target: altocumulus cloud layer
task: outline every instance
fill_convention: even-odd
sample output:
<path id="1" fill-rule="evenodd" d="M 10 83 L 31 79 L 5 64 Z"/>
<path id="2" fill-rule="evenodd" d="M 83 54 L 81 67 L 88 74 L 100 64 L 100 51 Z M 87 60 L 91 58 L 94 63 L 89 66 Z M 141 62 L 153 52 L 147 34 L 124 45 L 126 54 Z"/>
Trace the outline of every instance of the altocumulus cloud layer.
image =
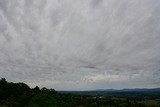
<path id="1" fill-rule="evenodd" d="M 65 90 L 80 90 L 102 88 L 124 88 L 147 87 L 160 87 L 160 8 L 160 0 L 0 0 L 0 76 L 6 78 L 11 81 L 17 82 L 19 81 L 27 83 L 31 86 L 40 85 L 38 86 Z"/>

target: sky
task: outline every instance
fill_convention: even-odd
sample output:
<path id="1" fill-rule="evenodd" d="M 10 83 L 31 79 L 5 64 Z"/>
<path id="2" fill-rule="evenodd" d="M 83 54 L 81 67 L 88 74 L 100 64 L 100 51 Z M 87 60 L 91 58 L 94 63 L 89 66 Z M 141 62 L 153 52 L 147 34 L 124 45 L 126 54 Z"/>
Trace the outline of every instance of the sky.
<path id="1" fill-rule="evenodd" d="M 37 85 L 41 87 L 53 88 L 57 90 L 81 90 L 104 89 L 138 88 L 149 88 L 160 87 L 160 10 L 160 0 L 0 0 L 0 77 L 5 77 L 8 81 L 17 82 L 24 82 L 31 87 L 35 87 Z"/>

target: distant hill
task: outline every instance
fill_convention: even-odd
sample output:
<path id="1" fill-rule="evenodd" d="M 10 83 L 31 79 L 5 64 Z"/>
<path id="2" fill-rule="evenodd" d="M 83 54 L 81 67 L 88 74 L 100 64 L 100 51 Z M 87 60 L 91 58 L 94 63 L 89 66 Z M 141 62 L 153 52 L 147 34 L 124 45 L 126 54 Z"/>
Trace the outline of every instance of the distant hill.
<path id="1" fill-rule="evenodd" d="M 118 89 L 120 90 L 114 89 L 99 89 L 95 90 L 83 91 L 58 91 L 61 93 L 67 94 L 69 93 L 79 95 L 83 95 L 98 96 L 105 96 L 110 97 L 114 96 L 120 98 L 136 99 L 134 98 L 138 99 L 136 98 L 141 99 L 147 98 L 150 99 L 160 99 L 160 88 L 155 88 L 149 89 L 145 88 L 139 89 L 141 88 L 136 88 L 134 89 Z"/>
<path id="2" fill-rule="evenodd" d="M 160 92 L 160 88 L 136 88 L 132 89 L 104 89 L 90 90 L 91 91 L 100 91 L 113 92 Z"/>

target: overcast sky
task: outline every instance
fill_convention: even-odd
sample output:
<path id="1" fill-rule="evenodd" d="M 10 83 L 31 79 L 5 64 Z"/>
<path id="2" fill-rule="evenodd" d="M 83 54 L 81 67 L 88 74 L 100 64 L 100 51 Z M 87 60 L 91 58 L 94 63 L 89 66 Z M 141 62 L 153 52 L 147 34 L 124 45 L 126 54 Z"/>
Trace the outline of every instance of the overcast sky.
<path id="1" fill-rule="evenodd" d="M 0 77 L 5 77 L 8 81 L 19 82 L 24 82 L 33 87 L 37 85 L 41 87 L 54 88 L 57 90 L 88 90 L 93 89 L 118 88 L 147 88 L 160 87 L 160 0 L 0 0 Z"/>

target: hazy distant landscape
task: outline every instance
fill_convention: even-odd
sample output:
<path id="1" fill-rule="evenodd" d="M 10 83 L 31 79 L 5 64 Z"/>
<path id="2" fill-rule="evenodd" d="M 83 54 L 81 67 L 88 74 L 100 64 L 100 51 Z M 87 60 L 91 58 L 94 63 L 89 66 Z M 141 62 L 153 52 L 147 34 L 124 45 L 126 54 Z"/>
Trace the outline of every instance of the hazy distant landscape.
<path id="1" fill-rule="evenodd" d="M 17 83 L 7 82 L 3 77 L 0 81 L 0 107 L 160 107 L 160 88 L 154 89 L 133 89 L 113 90 L 104 90 L 84 91 L 56 91 L 53 89 L 48 89 L 44 87 L 40 89 L 37 85 L 35 88 L 30 88 L 29 86 L 24 83 Z"/>

